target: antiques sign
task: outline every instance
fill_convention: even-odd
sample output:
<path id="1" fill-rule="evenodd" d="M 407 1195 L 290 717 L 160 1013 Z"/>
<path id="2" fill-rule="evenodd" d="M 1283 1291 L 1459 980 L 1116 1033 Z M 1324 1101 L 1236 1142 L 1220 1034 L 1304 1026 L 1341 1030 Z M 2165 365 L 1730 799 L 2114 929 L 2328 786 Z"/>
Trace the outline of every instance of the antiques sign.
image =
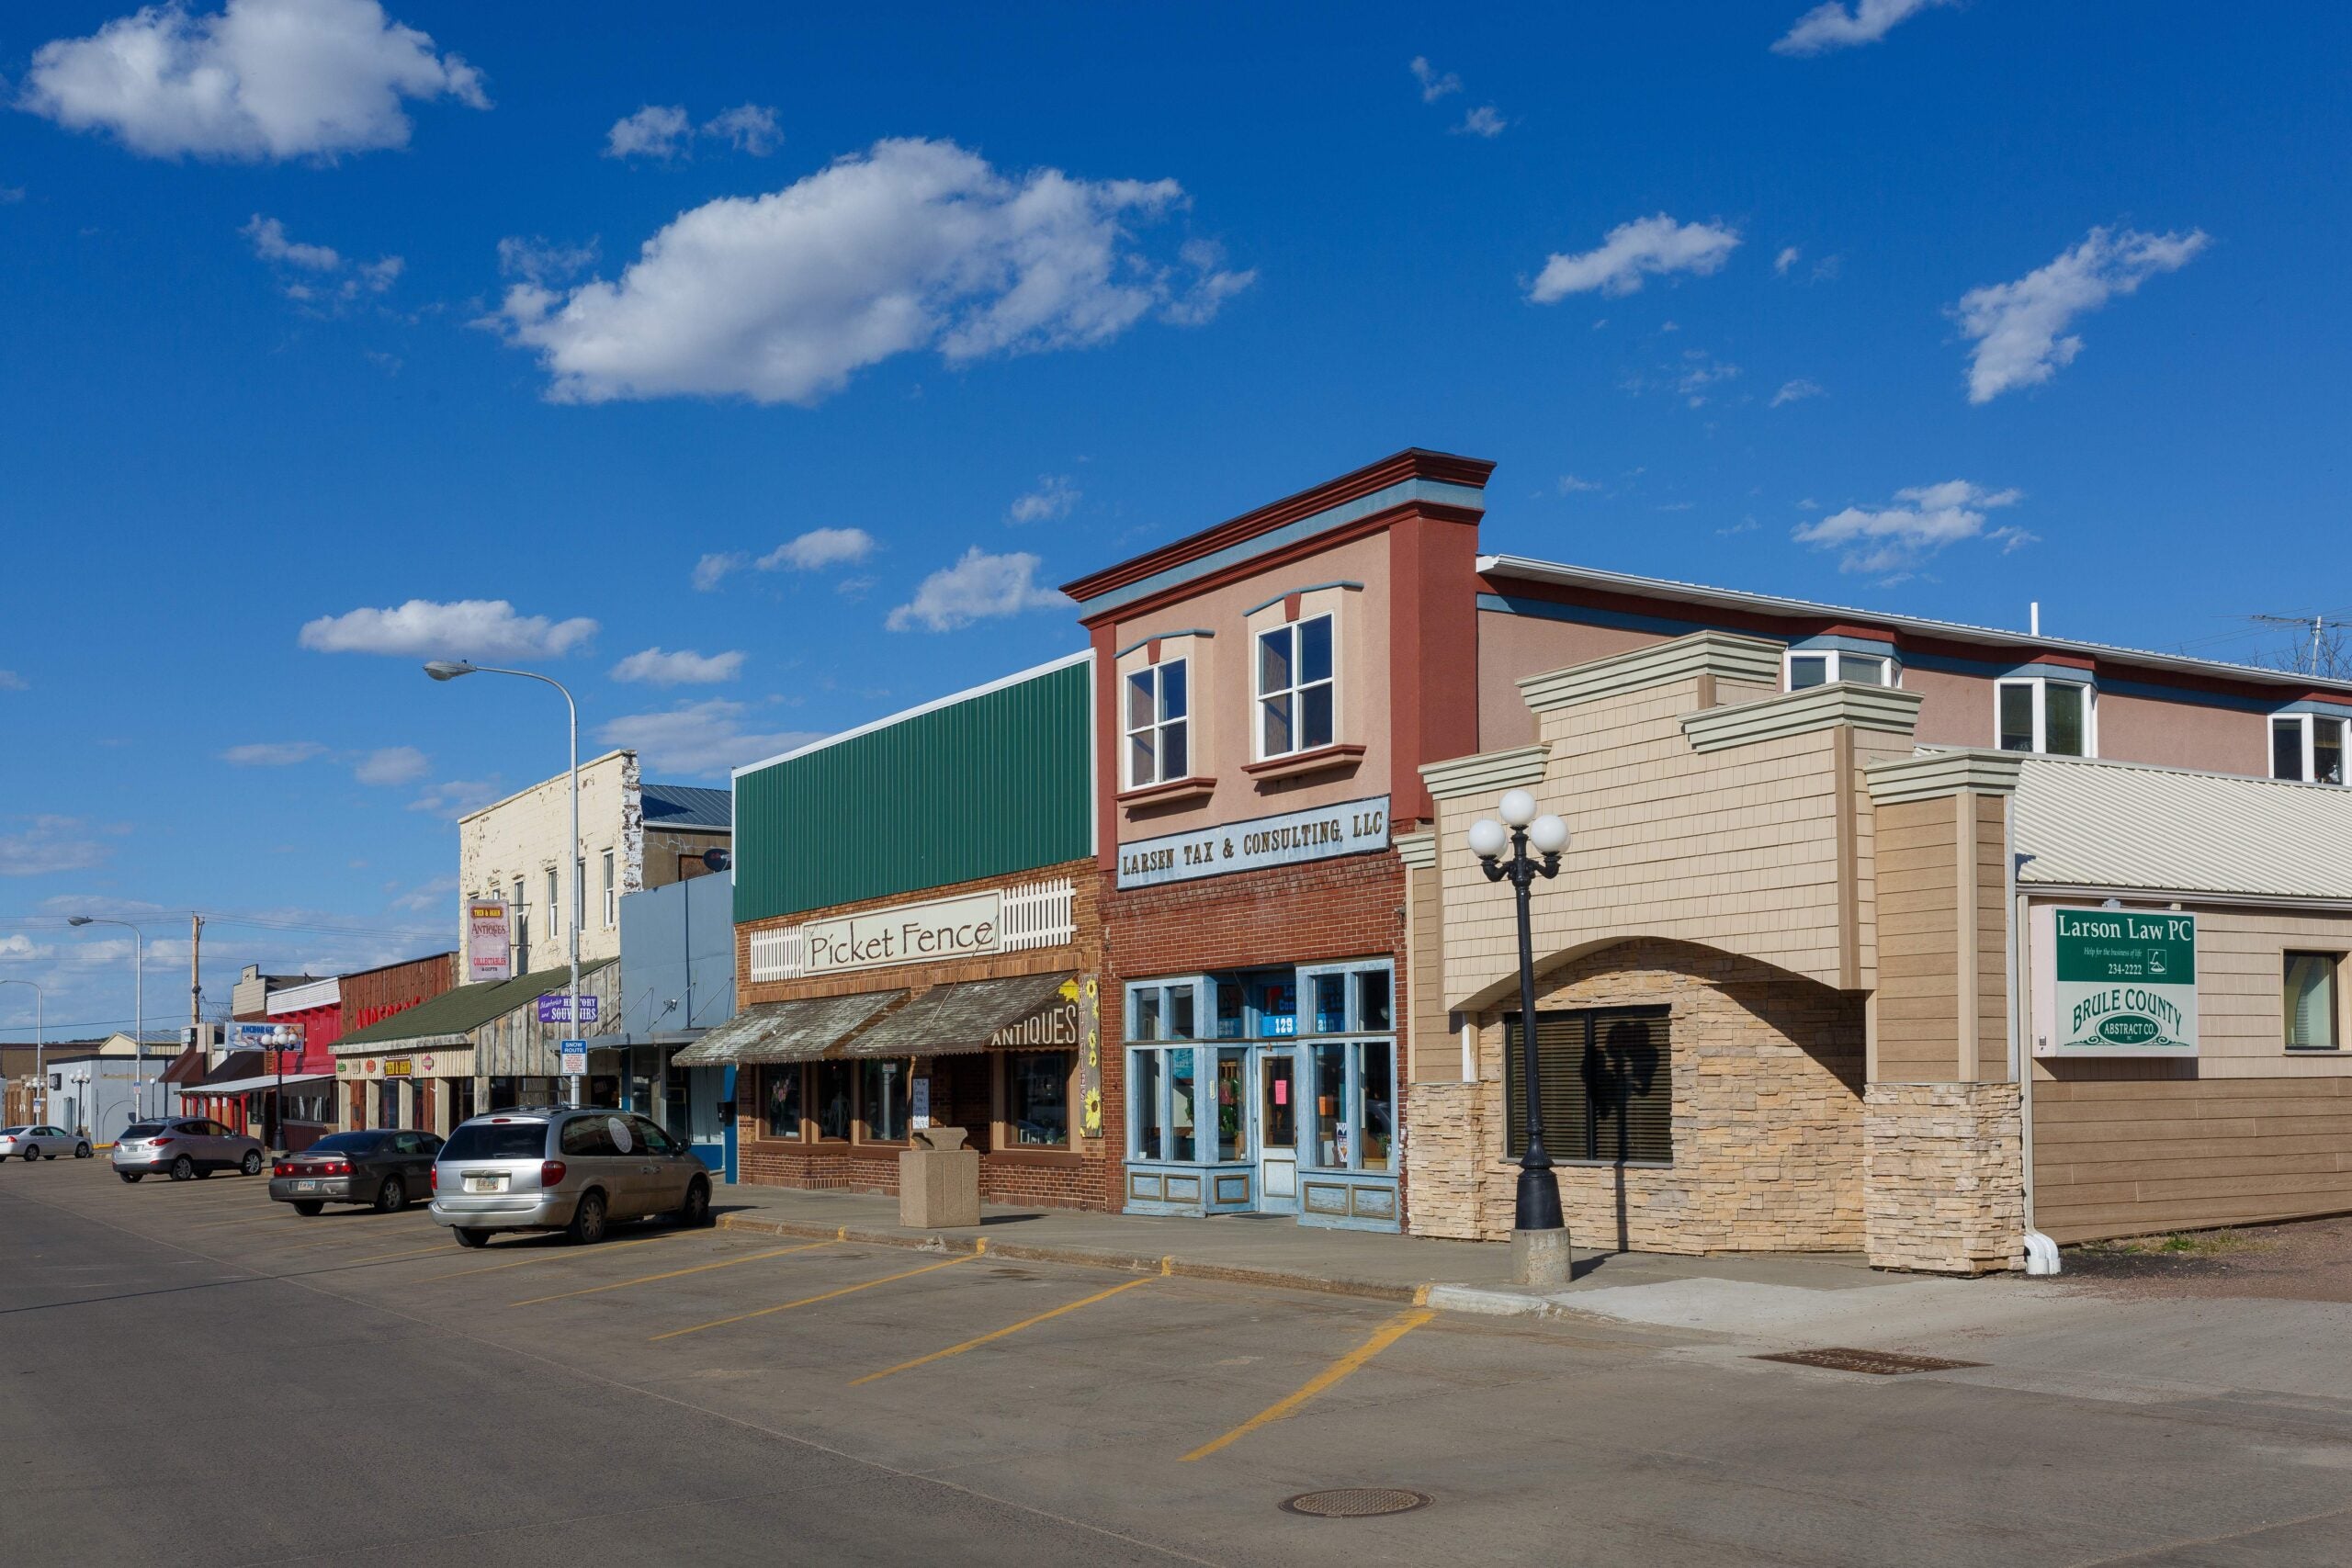
<path id="1" fill-rule="evenodd" d="M 513 978 L 508 909 L 504 899 L 484 898 L 466 901 L 467 982 L 501 981 Z"/>
<path id="2" fill-rule="evenodd" d="M 2199 1053 L 2195 915 L 2165 910 L 2053 908 L 2035 910 L 2036 1055 L 2051 1056 L 2194 1057 Z"/>
<path id="3" fill-rule="evenodd" d="M 1117 886 L 1125 889 L 1382 850 L 1389 844 L 1388 796 L 1378 796 L 1129 842 L 1120 845 Z"/>

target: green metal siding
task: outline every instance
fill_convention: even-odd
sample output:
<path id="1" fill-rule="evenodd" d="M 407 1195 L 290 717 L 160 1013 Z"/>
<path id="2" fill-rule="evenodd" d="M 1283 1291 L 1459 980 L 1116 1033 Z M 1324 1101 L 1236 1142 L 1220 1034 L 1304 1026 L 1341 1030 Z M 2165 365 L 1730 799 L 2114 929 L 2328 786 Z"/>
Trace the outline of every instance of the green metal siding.
<path id="1" fill-rule="evenodd" d="M 1091 661 L 1080 660 L 739 776 L 735 782 L 735 919 L 739 922 L 1020 872 L 1089 856 L 1092 852 Z"/>

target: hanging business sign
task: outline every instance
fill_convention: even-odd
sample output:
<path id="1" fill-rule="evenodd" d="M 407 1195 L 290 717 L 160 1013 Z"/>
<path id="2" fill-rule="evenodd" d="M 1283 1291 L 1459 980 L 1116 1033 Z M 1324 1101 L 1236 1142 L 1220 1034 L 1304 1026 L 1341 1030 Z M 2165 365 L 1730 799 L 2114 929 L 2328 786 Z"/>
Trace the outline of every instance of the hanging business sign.
<path id="1" fill-rule="evenodd" d="M 2195 1058 L 2199 1053 L 2196 916 L 2174 911 L 2045 907 L 2033 909 L 2035 1019 L 2034 1055 L 2046 1057 L 2108 1056 Z"/>
<path id="2" fill-rule="evenodd" d="M 801 929 L 803 945 L 802 974 L 808 976 L 902 964 L 943 962 L 998 953 L 1001 942 L 1002 894 L 990 892 L 908 905 L 832 919 L 807 922 Z"/>
<path id="3" fill-rule="evenodd" d="M 543 1024 L 571 1022 L 569 993 L 547 993 L 537 998 L 537 1021 Z M 579 998 L 582 1022 L 598 1022 L 600 998 L 594 994 L 582 994 Z"/>
<path id="4" fill-rule="evenodd" d="M 1389 845 L 1389 798 L 1383 795 L 1123 843 L 1119 851 L 1117 886 L 1126 889 L 1383 850 Z"/>
<path id="5" fill-rule="evenodd" d="M 303 1028 L 299 1022 L 277 1023 L 263 1022 L 232 1022 L 226 1026 L 224 1043 L 229 1050 L 300 1051 L 303 1043 Z"/>
<path id="6" fill-rule="evenodd" d="M 465 904 L 466 957 L 466 977 L 469 982 L 502 981 L 513 978 L 510 918 L 506 900 L 494 898 L 468 899 Z"/>

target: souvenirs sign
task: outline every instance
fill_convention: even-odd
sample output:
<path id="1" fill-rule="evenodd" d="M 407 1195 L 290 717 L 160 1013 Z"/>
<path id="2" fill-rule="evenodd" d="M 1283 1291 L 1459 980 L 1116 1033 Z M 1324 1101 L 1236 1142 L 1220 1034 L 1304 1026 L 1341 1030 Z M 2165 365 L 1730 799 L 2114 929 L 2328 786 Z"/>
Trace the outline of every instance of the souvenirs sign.
<path id="1" fill-rule="evenodd" d="M 2177 911 L 2058 908 L 2034 910 L 2036 1009 L 2034 1054 L 2039 1056 L 2121 1056 L 2195 1058 L 2199 1052 L 2196 916 Z"/>

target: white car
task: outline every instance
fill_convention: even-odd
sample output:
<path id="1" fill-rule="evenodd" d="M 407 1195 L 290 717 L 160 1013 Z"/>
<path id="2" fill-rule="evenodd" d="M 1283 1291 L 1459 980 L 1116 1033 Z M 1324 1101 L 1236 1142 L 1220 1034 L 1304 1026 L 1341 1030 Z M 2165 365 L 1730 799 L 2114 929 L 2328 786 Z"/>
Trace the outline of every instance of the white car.
<path id="1" fill-rule="evenodd" d="M 69 1155 L 75 1158 L 92 1158 L 93 1151 L 88 1141 L 51 1125 L 20 1125 L 0 1128 L 0 1158 L 19 1157 L 27 1161 Z"/>

